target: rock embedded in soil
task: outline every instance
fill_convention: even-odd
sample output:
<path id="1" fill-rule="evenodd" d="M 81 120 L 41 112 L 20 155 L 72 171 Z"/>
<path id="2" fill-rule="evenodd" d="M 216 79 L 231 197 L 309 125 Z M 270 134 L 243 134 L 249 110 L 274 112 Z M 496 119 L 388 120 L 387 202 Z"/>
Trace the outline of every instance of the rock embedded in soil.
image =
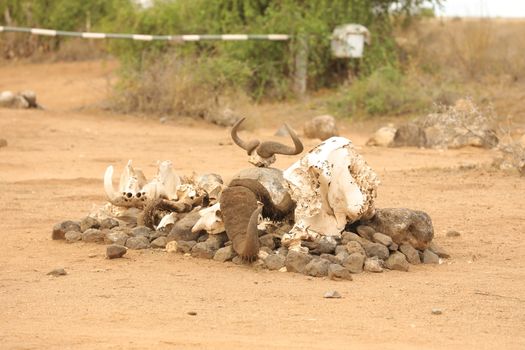
<path id="1" fill-rule="evenodd" d="M 81 232 L 81 229 L 79 223 L 77 222 L 72 221 L 68 220 L 69 221 L 64 221 L 55 225 L 54 225 L 52 233 L 52 239 L 55 240 L 65 239 L 65 236 L 66 232 L 70 231 L 74 231 Z"/>
<path id="2" fill-rule="evenodd" d="M 68 231 L 67 233 L 66 231 L 65 238 L 66 242 L 71 243 L 77 242 L 82 240 L 82 233 L 81 233 L 77 231 Z"/>
<path id="3" fill-rule="evenodd" d="M 293 272 L 304 273 L 306 266 L 313 258 L 312 256 L 306 253 L 301 252 L 293 250 L 289 251 L 285 261 L 285 266 L 289 272 Z"/>
<path id="4" fill-rule="evenodd" d="M 405 243 L 399 247 L 399 251 L 403 253 L 410 264 L 420 264 L 421 262 L 419 254 L 419 252 L 409 244 Z"/>
<path id="5" fill-rule="evenodd" d="M 342 279 L 347 280 L 353 280 L 353 279 L 350 272 L 342 266 L 338 264 L 330 264 L 329 268 L 328 269 L 328 277 L 333 280 L 338 280 Z"/>
<path id="6" fill-rule="evenodd" d="M 326 298 L 341 298 L 341 297 L 340 293 L 334 290 L 330 291 L 328 291 L 324 293 L 323 297 Z"/>
<path id="7" fill-rule="evenodd" d="M 313 118 L 309 121 L 304 124 L 303 130 L 305 137 L 315 139 L 315 138 L 319 139 L 323 141 L 331 137 L 340 135 L 337 128 L 335 117 L 328 115 L 321 115 Z"/>
<path id="8" fill-rule="evenodd" d="M 451 257 L 450 256 L 442 247 L 438 245 L 434 242 L 431 242 L 428 249 L 437 255 L 438 255 L 438 257 L 447 259 Z"/>
<path id="9" fill-rule="evenodd" d="M 100 229 L 108 229 L 110 230 L 114 228 L 119 226 L 119 221 L 116 220 L 112 218 L 105 218 L 107 219 L 103 219 L 100 223 Z"/>
<path id="10" fill-rule="evenodd" d="M 286 257 L 284 255 L 280 254 L 269 254 L 264 260 L 264 262 L 266 266 L 269 270 L 279 270 L 283 267 L 285 266 Z"/>
<path id="11" fill-rule="evenodd" d="M 80 224 L 80 228 L 82 232 L 84 232 L 89 229 L 98 229 L 100 228 L 100 224 L 98 220 L 92 217 L 88 216 L 81 220 Z"/>
<path id="12" fill-rule="evenodd" d="M 0 148 L 5 147 L 9 146 L 8 145 L 8 144 L 7 140 L 6 140 L 2 138 L 0 138 Z"/>
<path id="13" fill-rule="evenodd" d="M 64 268 L 56 268 L 46 274 L 48 275 L 56 277 L 61 276 L 67 275 L 67 273 Z"/>
<path id="14" fill-rule="evenodd" d="M 427 249 L 423 251 L 423 253 L 422 262 L 425 264 L 439 264 L 439 256 L 431 251 L 430 249 Z"/>
<path id="15" fill-rule="evenodd" d="M 375 256 L 382 260 L 386 260 L 388 257 L 390 253 L 388 248 L 382 244 L 378 243 L 365 243 L 363 247 L 368 257 L 373 257 Z"/>
<path id="16" fill-rule="evenodd" d="M 342 265 L 352 273 L 356 273 L 354 274 L 361 273 L 363 270 L 363 265 L 366 257 L 359 253 L 354 253 L 352 254 L 351 254 L 344 260 Z"/>
<path id="17" fill-rule="evenodd" d="M 432 314 L 435 315 L 440 315 L 442 314 L 442 310 L 437 308 L 433 308 L 431 311 Z"/>
<path id="18" fill-rule="evenodd" d="M 130 249 L 137 250 L 146 249 L 150 247 L 150 243 L 148 238 L 144 236 L 138 236 L 136 237 L 129 237 L 127 240 L 125 245 Z"/>
<path id="19" fill-rule="evenodd" d="M 395 243 L 399 245 L 403 243 L 410 243 L 414 248 L 422 250 L 426 249 L 433 238 L 434 232 L 431 219 L 429 215 L 422 211 L 412 210 L 405 208 L 383 208 L 381 209 L 376 209 L 376 214 L 369 220 L 365 220 L 363 223 L 373 228 L 377 231 L 390 236 Z"/>
<path id="20" fill-rule="evenodd" d="M 373 234 L 373 241 L 377 243 L 383 244 L 384 246 L 389 247 L 393 242 L 391 237 L 383 234 L 379 232 L 377 232 Z"/>
<path id="21" fill-rule="evenodd" d="M 426 147 L 427 142 L 425 132 L 423 129 L 416 124 L 412 122 L 407 122 L 397 128 L 393 141 L 390 146 L 397 147 Z"/>
<path id="22" fill-rule="evenodd" d="M 237 255 L 232 246 L 230 245 L 231 246 L 224 247 L 217 250 L 214 255 L 213 260 L 217 261 L 222 262 L 230 261 L 231 260 Z"/>
<path id="23" fill-rule="evenodd" d="M 200 242 L 196 244 L 195 244 L 191 250 L 191 254 L 193 257 L 207 259 L 213 259 L 214 256 L 216 252 L 217 251 L 206 242 Z"/>
<path id="24" fill-rule="evenodd" d="M 319 258 L 315 258 L 317 259 L 312 259 L 305 267 L 305 274 L 315 277 L 323 277 L 328 275 L 328 269 L 331 263 L 327 260 Z"/>
<path id="25" fill-rule="evenodd" d="M 453 230 L 451 230 L 446 233 L 447 238 L 448 237 L 459 237 L 461 235 L 460 232 Z"/>
<path id="26" fill-rule="evenodd" d="M 104 243 L 105 233 L 98 229 L 91 228 L 86 230 L 82 233 L 82 239 L 84 242 L 93 243 Z"/>
<path id="27" fill-rule="evenodd" d="M 367 258 L 364 263 L 364 270 L 370 272 L 378 273 L 383 272 L 382 263 L 382 261 L 374 257 L 375 258 Z"/>
<path id="28" fill-rule="evenodd" d="M 116 244 L 113 244 L 106 247 L 106 255 L 107 259 L 113 259 L 120 258 L 127 253 L 127 248 L 124 246 Z"/>
<path id="29" fill-rule="evenodd" d="M 165 237 L 161 237 L 154 239 L 150 244 L 152 248 L 165 248 L 167 243 L 167 238 Z"/>
<path id="30" fill-rule="evenodd" d="M 394 253 L 390 255 L 388 259 L 385 262 L 385 267 L 391 270 L 406 271 L 408 271 L 409 267 L 409 263 L 406 259 L 405 255 L 399 252 L 394 252 Z"/>

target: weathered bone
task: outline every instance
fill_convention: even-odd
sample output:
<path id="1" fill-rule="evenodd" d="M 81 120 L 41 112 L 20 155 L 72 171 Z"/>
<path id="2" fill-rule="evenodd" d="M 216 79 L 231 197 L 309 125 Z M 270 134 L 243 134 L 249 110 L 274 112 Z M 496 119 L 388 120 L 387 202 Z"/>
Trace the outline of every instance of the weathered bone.
<path id="1" fill-rule="evenodd" d="M 202 209 L 198 212 L 201 217 L 192 228 L 192 232 L 206 231 L 209 234 L 217 234 L 221 233 L 225 231 L 224 223 L 222 220 L 222 215 L 220 209 L 220 203 L 216 203 L 216 204 L 210 207 Z"/>
<path id="2" fill-rule="evenodd" d="M 151 182 L 147 183 L 142 171 L 133 169 L 131 159 L 124 170 L 120 178 L 119 188 L 119 192 L 115 191 L 113 186 L 112 177 L 114 169 L 112 165 L 107 167 L 104 177 L 104 188 L 109 201 L 114 205 L 125 207 L 143 207 L 148 199 L 164 198 L 173 200 L 177 198 L 177 189 L 180 184 L 180 179 L 173 171 L 171 161 L 164 161 L 160 163 L 157 175 Z"/>
<path id="3" fill-rule="evenodd" d="M 235 143 L 246 151 L 250 157 L 250 162 L 257 166 L 265 167 L 275 162 L 275 154 L 292 155 L 300 154 L 303 150 L 303 144 L 290 126 L 285 123 L 285 126 L 293 141 L 294 147 L 287 146 L 278 142 L 270 141 L 261 142 L 258 140 L 251 140 L 247 142 L 243 141 L 237 134 L 238 127 L 246 119 L 243 118 L 236 122 L 231 131 L 231 137 Z"/>
<path id="4" fill-rule="evenodd" d="M 341 137 L 333 137 L 320 144 L 301 159 L 284 171 L 284 177 L 287 181 L 292 199 L 296 202 L 295 217 L 295 224 L 292 230 L 283 239 L 283 243 L 287 241 L 296 241 L 300 239 L 314 239 L 320 235 L 332 236 L 339 235 L 347 223 L 352 223 L 362 218 L 366 219 L 372 217 L 375 211 L 374 202 L 379 181 L 375 173 L 355 150 L 351 141 Z"/>

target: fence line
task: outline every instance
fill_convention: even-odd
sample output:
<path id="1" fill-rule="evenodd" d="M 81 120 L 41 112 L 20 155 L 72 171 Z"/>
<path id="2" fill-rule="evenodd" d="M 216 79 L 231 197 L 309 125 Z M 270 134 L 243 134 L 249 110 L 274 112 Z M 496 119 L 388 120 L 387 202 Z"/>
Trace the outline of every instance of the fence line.
<path id="1" fill-rule="evenodd" d="M 156 40 L 181 42 L 213 40 L 218 41 L 235 41 L 258 40 L 283 41 L 290 40 L 290 36 L 285 34 L 224 34 L 220 35 L 216 34 L 211 34 L 167 35 L 156 35 L 134 34 L 112 33 L 82 32 L 65 31 L 50 29 L 4 26 L 0 26 L 0 32 L 16 32 L 29 33 L 34 35 L 49 36 L 55 37 L 60 36 L 78 37 L 88 39 L 129 39 L 139 41 L 152 41 Z"/>

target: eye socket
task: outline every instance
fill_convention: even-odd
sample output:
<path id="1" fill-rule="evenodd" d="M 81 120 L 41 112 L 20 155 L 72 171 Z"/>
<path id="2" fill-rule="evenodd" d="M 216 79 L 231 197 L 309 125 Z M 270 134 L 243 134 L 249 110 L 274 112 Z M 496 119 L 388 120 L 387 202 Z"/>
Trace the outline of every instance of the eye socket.
<path id="1" fill-rule="evenodd" d="M 132 196 L 132 194 L 133 193 L 130 192 L 126 193 L 126 197 L 129 198 L 133 197 Z"/>
<path id="2" fill-rule="evenodd" d="M 137 199 L 138 198 L 140 198 L 142 194 L 139 192 L 136 194 Z"/>

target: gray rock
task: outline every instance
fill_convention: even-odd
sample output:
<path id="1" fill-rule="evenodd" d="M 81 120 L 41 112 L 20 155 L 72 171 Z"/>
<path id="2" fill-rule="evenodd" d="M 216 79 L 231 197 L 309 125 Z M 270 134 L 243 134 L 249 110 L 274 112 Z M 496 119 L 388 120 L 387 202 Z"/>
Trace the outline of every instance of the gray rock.
<path id="1" fill-rule="evenodd" d="M 288 249 L 286 247 L 282 247 L 282 246 L 278 248 L 277 253 L 280 255 L 284 255 L 282 256 L 286 257 L 288 253 Z"/>
<path id="2" fill-rule="evenodd" d="M 373 257 L 375 256 L 382 260 L 386 260 L 388 257 L 390 253 L 389 254 L 389 250 L 387 247 L 380 243 L 368 243 L 363 246 L 365 250 L 368 257 Z"/>
<path id="3" fill-rule="evenodd" d="M 204 233 L 200 235 L 197 239 L 197 243 L 199 243 L 207 241 L 210 235 L 208 233 Z"/>
<path id="4" fill-rule="evenodd" d="M 374 233 L 376 232 L 372 227 L 364 225 L 359 225 L 356 229 L 358 235 L 367 240 L 372 241 Z"/>
<path id="5" fill-rule="evenodd" d="M 316 253 L 321 254 L 330 254 L 334 253 L 337 245 L 337 243 L 334 237 L 323 236 L 316 242 L 318 243 L 318 247 L 316 249 Z"/>
<path id="6" fill-rule="evenodd" d="M 329 268 L 328 269 L 328 277 L 333 280 L 338 280 L 342 279 L 347 280 L 353 280 L 353 279 L 350 272 L 342 266 L 338 264 L 330 264 Z"/>
<path id="7" fill-rule="evenodd" d="M 339 253 L 335 256 L 336 260 L 335 263 L 340 264 L 342 265 L 345 260 L 350 255 L 347 251 L 343 251 Z"/>
<path id="8" fill-rule="evenodd" d="M 341 297 L 340 293 L 334 290 L 332 290 L 324 293 L 323 297 L 326 298 L 341 298 Z"/>
<path id="9" fill-rule="evenodd" d="M 447 238 L 448 237 L 459 237 L 461 235 L 460 232 L 452 230 L 451 230 L 446 233 Z"/>
<path id="10" fill-rule="evenodd" d="M 236 121 L 238 121 L 241 117 L 241 115 L 229 108 L 224 108 L 223 110 L 217 111 L 213 113 L 205 113 L 204 119 L 209 122 L 221 126 L 230 127 L 234 125 Z"/>
<path id="11" fill-rule="evenodd" d="M 149 228 L 145 226 L 137 226 L 131 230 L 131 236 L 134 237 L 145 237 L 149 239 L 150 235 L 154 231 Z"/>
<path id="12" fill-rule="evenodd" d="M 346 252 L 347 250 L 348 254 L 359 253 L 363 255 L 364 256 L 366 255 L 365 251 L 361 244 L 356 241 L 351 241 L 346 244 Z"/>
<path id="13" fill-rule="evenodd" d="M 324 259 L 316 258 L 318 259 L 313 259 L 306 265 L 304 273 L 311 276 L 316 277 L 323 277 L 328 275 L 328 269 L 331 264 L 330 261 Z"/>
<path id="14" fill-rule="evenodd" d="M 335 248 L 334 252 L 336 256 L 342 252 L 347 252 L 347 250 L 346 245 L 337 245 Z"/>
<path id="15" fill-rule="evenodd" d="M 404 146 L 413 147 L 426 147 L 427 143 L 426 138 L 425 131 L 420 127 L 416 124 L 412 122 L 408 122 L 398 127 L 396 131 L 392 145 L 394 147 L 406 147 Z"/>
<path id="16" fill-rule="evenodd" d="M 352 273 L 361 273 L 363 270 L 363 265 L 366 257 L 359 253 L 354 253 L 352 254 L 351 254 L 344 260 L 342 265 Z"/>
<path id="17" fill-rule="evenodd" d="M 178 241 L 178 251 L 184 253 L 190 253 L 192 249 L 197 243 L 196 241 Z"/>
<path id="18" fill-rule="evenodd" d="M 275 249 L 275 245 L 274 238 L 273 234 L 268 234 L 261 236 L 259 239 L 261 247 L 267 247 L 272 250 Z"/>
<path id="19" fill-rule="evenodd" d="M 370 272 L 378 273 L 383 272 L 382 264 L 382 260 L 377 259 L 377 257 L 372 257 L 374 258 L 367 258 L 364 263 L 364 270 Z"/>
<path id="20" fill-rule="evenodd" d="M 342 261 L 335 256 L 336 255 L 328 254 L 322 254 L 321 253 L 320 258 L 323 259 L 330 261 L 333 264 L 340 264 L 341 262 Z"/>
<path id="21" fill-rule="evenodd" d="M 197 241 L 199 237 L 202 233 L 200 232 L 191 233 L 191 229 L 200 218 L 198 211 L 189 213 L 175 223 L 171 231 L 167 237 L 168 241 L 176 240 L 177 241 Z"/>
<path id="22" fill-rule="evenodd" d="M 233 246 L 229 246 L 218 249 L 213 257 L 213 260 L 223 262 L 229 261 L 233 259 L 237 254 L 236 253 L 233 249 Z"/>
<path id="23" fill-rule="evenodd" d="M 285 261 L 285 266 L 289 272 L 293 272 L 304 273 L 306 265 L 312 260 L 312 256 L 306 253 L 301 252 L 293 250 L 291 250 L 288 254 Z"/>
<path id="24" fill-rule="evenodd" d="M 399 251 L 405 255 L 409 263 L 414 264 L 419 264 L 421 263 L 418 251 L 409 244 L 405 243 L 399 247 Z"/>
<path id="25" fill-rule="evenodd" d="M 82 234 L 82 239 L 84 242 L 95 243 L 104 243 L 105 233 L 98 229 L 94 229 L 92 228 L 85 230 Z"/>
<path id="26" fill-rule="evenodd" d="M 100 228 L 100 224 L 97 219 L 89 216 L 86 216 L 80 223 L 80 227 L 82 232 L 84 232 L 89 229 L 98 229 Z"/>
<path id="27" fill-rule="evenodd" d="M 82 233 L 81 233 L 77 231 L 68 231 L 67 233 L 66 231 L 65 238 L 66 242 L 71 243 L 73 243 L 82 240 Z"/>
<path id="28" fill-rule="evenodd" d="M 409 264 L 405 257 L 406 256 L 399 252 L 394 252 L 394 253 L 390 255 L 388 259 L 385 262 L 385 267 L 391 270 L 408 271 L 409 267 Z"/>
<path id="29" fill-rule="evenodd" d="M 224 244 L 228 241 L 228 237 L 226 233 L 225 232 L 217 234 L 209 235 L 205 242 L 207 243 L 209 247 L 215 251 L 219 249 L 224 246 Z"/>
<path id="30" fill-rule="evenodd" d="M 166 237 L 171 230 L 172 227 L 169 228 L 169 230 L 164 230 L 165 227 L 158 230 L 152 230 L 149 236 L 150 241 L 152 241 L 160 237 Z M 174 226 L 172 225 L 167 225 L 170 226 Z"/>
<path id="31" fill-rule="evenodd" d="M 433 242 L 431 242 L 428 249 L 437 255 L 441 258 L 446 258 L 446 259 L 450 258 L 450 255 L 441 247 L 435 243 Z"/>
<path id="32" fill-rule="evenodd" d="M 114 244 L 107 246 L 106 251 L 106 255 L 107 259 L 111 259 L 120 258 L 127 253 L 127 249 L 125 246 Z"/>
<path id="33" fill-rule="evenodd" d="M 264 262 L 266 266 L 269 270 L 278 270 L 285 266 L 286 257 L 284 255 L 280 254 L 269 254 L 264 260 Z"/>
<path id="34" fill-rule="evenodd" d="M 392 252 L 393 252 L 398 250 L 399 248 L 398 244 L 394 242 L 388 247 L 391 253 Z"/>
<path id="35" fill-rule="evenodd" d="M 125 246 L 127 240 L 129 236 L 126 232 L 125 230 L 113 230 L 111 231 L 106 231 L 105 234 L 104 242 L 107 244 L 115 244 Z"/>
<path id="36" fill-rule="evenodd" d="M 69 221 L 64 221 L 55 225 L 54 225 L 52 233 L 52 239 L 55 240 L 65 239 L 65 236 L 66 232 L 70 231 L 74 231 L 81 232 L 81 230 L 80 226 L 78 222 L 71 221 L 67 220 Z"/>
<path id="37" fill-rule="evenodd" d="M 159 237 L 155 239 L 151 242 L 151 248 L 165 248 L 167 243 L 167 238 L 165 237 Z"/>
<path id="38" fill-rule="evenodd" d="M 144 236 L 139 236 L 135 237 L 129 237 L 126 241 L 126 247 L 127 247 L 131 249 L 136 250 L 146 249 L 150 247 L 150 243 L 148 238 Z"/>
<path id="39" fill-rule="evenodd" d="M 355 241 L 361 244 L 365 243 L 367 241 L 357 234 L 352 232 L 344 231 L 341 236 L 341 244 L 344 245 L 351 241 Z"/>
<path id="40" fill-rule="evenodd" d="M 379 232 L 377 232 L 373 234 L 373 241 L 377 243 L 383 244 L 384 246 L 389 247 L 393 242 L 391 237 L 383 234 Z"/>
<path id="41" fill-rule="evenodd" d="M 399 245 L 403 243 L 410 243 L 414 248 L 422 250 L 426 249 L 434 236 L 434 231 L 431 219 L 425 212 L 401 208 L 386 208 L 384 209 L 377 209 L 375 215 L 372 219 L 363 221 L 365 224 L 372 227 L 377 231 L 390 236 L 395 243 Z"/>
<path id="42" fill-rule="evenodd" d="M 199 242 L 193 246 L 192 251 L 191 249 L 191 254 L 193 257 L 207 259 L 213 259 L 216 252 L 216 250 L 211 247 L 210 246 L 207 242 Z"/>
<path id="43" fill-rule="evenodd" d="M 274 254 L 274 251 L 271 249 L 267 247 L 263 246 L 264 247 L 260 247 L 260 252 L 264 252 L 268 254 Z"/>
<path id="44" fill-rule="evenodd" d="M 422 262 L 425 264 L 439 264 L 439 256 L 431 251 L 430 249 L 425 249 L 423 252 Z"/>
<path id="45" fill-rule="evenodd" d="M 2 138 L 0 138 L 0 148 L 5 147 L 9 146 L 8 145 L 8 144 L 7 140 L 6 140 Z"/>
<path id="46" fill-rule="evenodd" d="M 319 139 L 323 141 L 331 137 L 340 135 L 337 128 L 335 117 L 328 115 L 323 115 L 312 118 L 309 122 L 304 123 L 303 130 L 305 137 L 315 139 L 315 138 Z"/>
<path id="47" fill-rule="evenodd" d="M 100 228 L 103 229 L 112 229 L 119 226 L 119 221 L 116 220 L 112 218 L 105 218 L 107 219 L 103 219 L 100 223 Z"/>
<path id="48" fill-rule="evenodd" d="M 56 268 L 46 274 L 48 275 L 56 277 L 61 276 L 67 275 L 67 273 L 64 268 Z"/>

